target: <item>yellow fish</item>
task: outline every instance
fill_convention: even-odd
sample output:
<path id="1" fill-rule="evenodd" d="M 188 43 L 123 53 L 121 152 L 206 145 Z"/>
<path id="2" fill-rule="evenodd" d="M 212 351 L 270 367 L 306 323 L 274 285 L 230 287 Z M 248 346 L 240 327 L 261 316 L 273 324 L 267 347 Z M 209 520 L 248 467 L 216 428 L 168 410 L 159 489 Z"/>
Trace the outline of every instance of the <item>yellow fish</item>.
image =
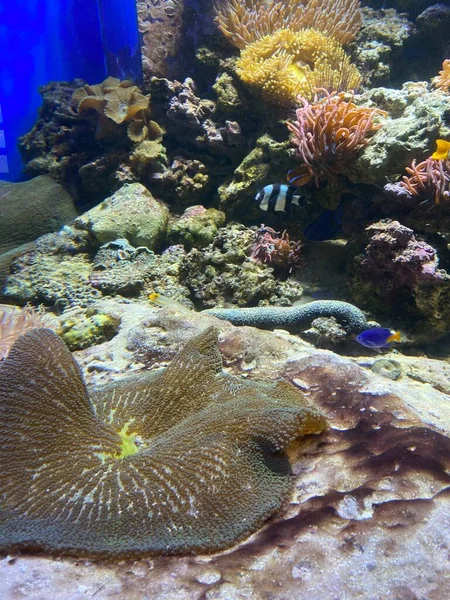
<path id="1" fill-rule="evenodd" d="M 436 151 L 432 154 L 431 158 L 438 160 L 445 160 L 450 159 L 450 142 L 442 139 L 436 139 Z"/>
<path id="2" fill-rule="evenodd" d="M 165 296 L 156 292 L 150 292 L 147 297 L 150 302 L 155 305 L 164 308 L 170 308 L 177 309 L 183 312 L 190 311 L 190 309 L 185 305 L 179 302 L 171 297 Z"/>

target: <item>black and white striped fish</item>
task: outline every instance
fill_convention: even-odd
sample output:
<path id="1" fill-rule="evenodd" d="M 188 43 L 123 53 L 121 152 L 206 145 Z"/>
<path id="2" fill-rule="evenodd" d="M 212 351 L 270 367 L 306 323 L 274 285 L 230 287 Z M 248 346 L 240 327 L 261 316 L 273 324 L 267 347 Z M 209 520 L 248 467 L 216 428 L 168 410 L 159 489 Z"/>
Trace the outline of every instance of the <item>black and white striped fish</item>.
<path id="1" fill-rule="evenodd" d="M 305 208 L 309 201 L 309 195 L 299 187 L 286 184 L 269 184 L 257 193 L 255 200 L 258 204 L 260 209 L 264 211 L 277 212 L 283 212 L 290 213 L 292 204 L 300 208 Z"/>

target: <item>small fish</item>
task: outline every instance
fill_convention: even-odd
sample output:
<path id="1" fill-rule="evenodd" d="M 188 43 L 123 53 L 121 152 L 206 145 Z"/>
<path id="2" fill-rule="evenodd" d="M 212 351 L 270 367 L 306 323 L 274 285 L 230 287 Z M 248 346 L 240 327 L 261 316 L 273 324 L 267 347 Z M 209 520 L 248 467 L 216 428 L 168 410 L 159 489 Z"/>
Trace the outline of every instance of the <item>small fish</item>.
<path id="1" fill-rule="evenodd" d="M 305 165 L 301 165 L 300 167 L 295 168 L 288 171 L 287 176 L 287 180 L 291 185 L 300 186 L 306 185 L 314 177 Z"/>
<path id="2" fill-rule="evenodd" d="M 150 292 L 147 297 L 149 301 L 153 304 L 162 308 L 171 308 L 176 309 L 183 312 L 190 311 L 189 307 L 175 299 L 171 297 L 160 294 L 156 292 Z"/>
<path id="3" fill-rule="evenodd" d="M 437 160 L 446 160 L 450 159 L 450 142 L 442 139 L 436 139 L 436 151 L 432 154 L 431 158 Z"/>
<path id="4" fill-rule="evenodd" d="M 389 329 L 385 328 L 375 327 L 364 331 L 355 338 L 362 345 L 366 347 L 375 349 L 389 347 L 391 342 L 400 341 L 400 332 L 393 332 Z"/>
<path id="5" fill-rule="evenodd" d="M 260 209 L 264 211 L 277 212 L 283 212 L 290 213 L 292 204 L 300 208 L 305 208 L 309 200 L 309 195 L 302 191 L 296 186 L 284 184 L 269 184 L 257 193 L 255 200 L 258 204 Z"/>

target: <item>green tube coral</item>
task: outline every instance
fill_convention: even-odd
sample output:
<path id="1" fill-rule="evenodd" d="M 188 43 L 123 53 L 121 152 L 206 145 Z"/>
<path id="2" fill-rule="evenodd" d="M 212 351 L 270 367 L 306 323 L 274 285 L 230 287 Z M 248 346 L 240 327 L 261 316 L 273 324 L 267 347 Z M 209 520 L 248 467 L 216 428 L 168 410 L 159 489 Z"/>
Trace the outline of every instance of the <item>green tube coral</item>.
<path id="1" fill-rule="evenodd" d="M 210 309 L 202 311 L 221 319 L 229 321 L 235 325 L 241 325 L 252 326 L 264 329 L 280 328 L 295 332 L 308 328 L 313 320 L 320 317 L 334 317 L 342 324 L 348 333 L 355 333 L 360 332 L 368 327 L 365 315 L 359 308 L 347 302 L 328 300 L 318 300 L 304 305 L 291 307 L 262 307 L 240 308 Z"/>

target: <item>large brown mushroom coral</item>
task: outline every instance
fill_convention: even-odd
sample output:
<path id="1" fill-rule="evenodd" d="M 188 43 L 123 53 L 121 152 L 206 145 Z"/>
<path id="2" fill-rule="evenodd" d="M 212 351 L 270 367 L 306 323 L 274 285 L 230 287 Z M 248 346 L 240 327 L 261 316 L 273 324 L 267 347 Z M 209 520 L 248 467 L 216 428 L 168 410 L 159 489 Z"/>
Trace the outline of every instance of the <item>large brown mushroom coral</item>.
<path id="1" fill-rule="evenodd" d="M 114 127 L 114 124 L 119 125 L 125 122 L 129 123 L 127 131 L 128 137 L 136 143 L 148 138 L 151 130 L 149 118 L 150 96 L 142 94 L 140 89 L 128 80 L 123 81 L 109 76 L 103 83 L 92 85 L 85 85 L 74 92 L 72 99 L 79 113 L 89 110 L 95 110 L 99 115 L 97 123 L 96 140 L 107 136 Z"/>
<path id="2" fill-rule="evenodd" d="M 36 329 L 19 338 L 0 367 L 0 487 L 3 493 L 0 508 L 0 551 L 33 550 L 81 556 L 121 557 L 162 554 L 212 552 L 223 549 L 248 536 L 288 502 L 295 486 L 287 453 L 292 441 L 303 435 L 322 432 L 326 427 L 326 419 L 288 382 L 251 382 L 222 373 L 216 330 L 210 327 L 188 342 L 166 370 L 128 378 L 88 392 L 76 362 L 59 337 L 49 329 Z"/>

